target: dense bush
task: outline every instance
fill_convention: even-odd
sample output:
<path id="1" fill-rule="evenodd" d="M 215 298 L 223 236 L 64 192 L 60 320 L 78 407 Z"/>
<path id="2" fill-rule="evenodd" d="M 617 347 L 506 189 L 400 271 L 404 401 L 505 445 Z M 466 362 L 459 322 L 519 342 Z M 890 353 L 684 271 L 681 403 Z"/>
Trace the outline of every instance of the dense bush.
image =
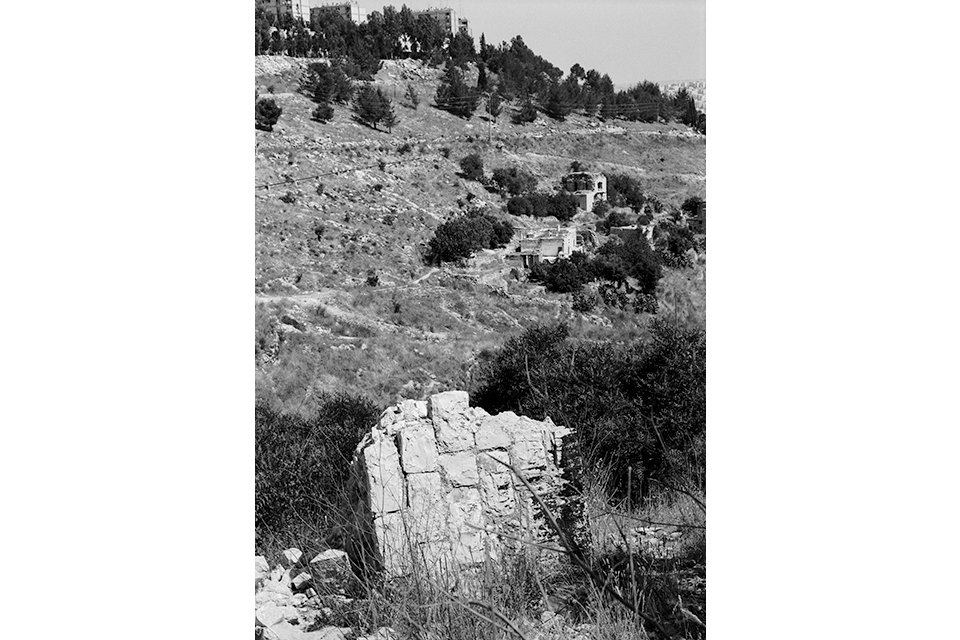
<path id="1" fill-rule="evenodd" d="M 631 224 L 630 219 L 623 211 L 610 211 L 610 206 L 605 207 L 605 211 L 609 211 L 609 215 L 604 219 L 597 222 L 597 230 L 605 233 L 609 233 L 611 228 L 614 227 L 628 226 Z M 595 207 L 593 212 L 597 213 L 597 207 Z"/>
<path id="2" fill-rule="evenodd" d="M 538 113 L 536 108 L 528 97 L 523 103 L 519 111 L 512 116 L 511 120 L 513 124 L 525 124 L 534 122 L 536 120 Z"/>
<path id="3" fill-rule="evenodd" d="M 255 109 L 255 125 L 257 129 L 268 131 L 272 131 L 274 125 L 278 122 L 279 118 L 282 113 L 282 109 L 277 105 L 273 98 L 264 98 L 257 101 Z"/>
<path id="4" fill-rule="evenodd" d="M 626 307 L 626 298 L 620 301 L 619 296 L 634 293 L 633 288 L 642 294 L 653 294 L 662 275 L 662 269 L 657 255 L 643 236 L 636 236 L 624 243 L 618 238 L 614 238 L 604 244 L 593 258 L 577 251 L 568 259 L 559 259 L 553 263 L 538 263 L 531 269 L 528 277 L 531 281 L 543 283 L 548 291 L 560 293 L 577 292 L 585 283 L 597 281 L 609 283 L 614 286 L 608 288 L 616 292 L 614 301 L 604 299 L 609 306 Z M 626 285 L 631 282 L 635 285 L 628 290 Z"/>
<path id="5" fill-rule="evenodd" d="M 493 169 L 492 180 L 500 190 L 514 196 L 531 191 L 537 187 L 537 178 L 530 173 L 517 167 L 507 167 Z"/>
<path id="6" fill-rule="evenodd" d="M 333 518 L 348 477 L 348 465 L 363 433 L 377 422 L 379 410 L 373 403 L 361 397 L 340 394 L 322 397 L 314 417 L 310 419 L 279 413 L 260 403 L 255 407 L 255 520 L 257 541 L 268 535 L 273 536 L 298 527 L 305 522 L 318 525 Z"/>
<path id="7" fill-rule="evenodd" d="M 629 207 L 636 212 L 640 212 L 646 199 L 643 193 L 639 181 L 627 175 L 619 174 L 611 174 L 607 176 L 607 197 L 611 205 L 619 207 Z"/>
<path id="8" fill-rule="evenodd" d="M 539 262 L 534 264 L 529 273 L 528 277 L 530 281 L 543 283 L 548 291 L 559 293 L 579 292 L 583 285 L 593 279 L 589 272 L 582 263 L 578 264 L 568 259 L 561 258 L 552 263 Z"/>
<path id="9" fill-rule="evenodd" d="M 658 319 L 652 325 L 652 337 L 647 343 L 579 342 L 569 340 L 566 326 L 536 327 L 507 342 L 497 351 L 481 354 L 479 381 L 471 395 L 475 404 L 493 413 L 509 410 L 541 420 L 546 416 L 575 430 L 576 448 L 572 453 L 588 466 L 601 465 L 609 469 L 621 489 L 625 487 L 628 468 L 632 468 L 637 487 L 643 495 L 650 479 L 703 488 L 705 464 L 705 334 L 701 331 L 689 331 Z"/>
<path id="10" fill-rule="evenodd" d="M 508 221 L 500 220 L 484 212 L 474 211 L 444 223 L 439 226 L 428 243 L 426 257 L 428 263 L 456 262 L 471 257 L 477 250 L 487 248 L 499 248 L 505 246 L 513 236 L 514 228 Z"/>
<path id="11" fill-rule="evenodd" d="M 311 114 L 312 119 L 318 122 L 325 123 L 332 119 L 334 112 L 333 107 L 328 103 L 325 102 L 318 104 Z"/>
<path id="12" fill-rule="evenodd" d="M 686 254 L 691 249 L 697 249 L 697 243 L 693 232 L 688 226 L 666 221 L 656 226 L 654 239 L 657 249 L 671 258 L 671 266 L 687 266 Z"/>
<path id="13" fill-rule="evenodd" d="M 460 160 L 460 167 L 465 179 L 477 181 L 482 181 L 484 174 L 484 167 L 482 158 L 477 154 L 471 154 Z"/>
<path id="14" fill-rule="evenodd" d="M 553 216 L 563 222 L 573 218 L 578 209 L 576 198 L 567 192 L 562 191 L 552 194 L 547 194 L 535 192 L 522 196 L 517 196 L 509 199 L 507 203 L 507 211 L 512 215 L 527 215 L 535 217 L 542 217 Z"/>

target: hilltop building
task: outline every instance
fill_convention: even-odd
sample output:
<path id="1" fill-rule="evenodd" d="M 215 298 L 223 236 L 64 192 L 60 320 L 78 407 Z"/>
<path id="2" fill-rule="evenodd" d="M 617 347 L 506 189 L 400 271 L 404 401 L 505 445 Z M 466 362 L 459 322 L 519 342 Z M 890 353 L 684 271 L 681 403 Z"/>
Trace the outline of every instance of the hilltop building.
<path id="1" fill-rule="evenodd" d="M 323 13 L 336 13 L 342 17 L 350 20 L 356 24 L 360 24 L 366 21 L 368 12 L 355 1 L 346 1 L 348 2 L 330 3 L 313 7 L 309 10 L 311 19 L 317 18 Z"/>
<path id="2" fill-rule="evenodd" d="M 257 0 L 257 8 L 263 9 L 265 13 L 276 16 L 283 15 L 291 15 L 295 18 L 298 18 L 304 22 L 309 23 L 311 10 L 310 5 L 313 0 Z"/>
<path id="3" fill-rule="evenodd" d="M 457 12 L 448 7 L 442 8 L 432 8 L 420 11 L 414 11 L 413 15 L 417 17 L 424 15 L 428 16 L 439 22 L 444 29 L 450 32 L 451 35 L 455 35 L 460 29 L 464 29 L 470 34 L 469 22 L 467 19 L 457 16 Z"/>
<path id="4" fill-rule="evenodd" d="M 561 258 L 568 258 L 577 248 L 577 236 L 576 229 L 572 227 L 564 228 L 563 227 L 526 231 L 521 238 L 515 252 L 509 257 L 519 257 L 524 267 L 529 268 L 541 261 L 551 263 Z"/>
<path id="5" fill-rule="evenodd" d="M 595 202 L 607 199 L 607 181 L 603 173 L 575 172 L 562 177 L 562 188 L 577 198 L 579 207 L 587 212 L 592 211 Z"/>

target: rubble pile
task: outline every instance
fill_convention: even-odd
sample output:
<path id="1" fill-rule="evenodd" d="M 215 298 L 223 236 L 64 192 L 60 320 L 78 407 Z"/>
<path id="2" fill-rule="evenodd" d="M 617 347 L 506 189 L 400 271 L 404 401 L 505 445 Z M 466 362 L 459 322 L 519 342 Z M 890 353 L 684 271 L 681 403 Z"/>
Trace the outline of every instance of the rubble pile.
<path id="1" fill-rule="evenodd" d="M 332 549 L 324 551 L 309 561 L 299 549 L 292 548 L 283 552 L 284 561 L 271 570 L 264 556 L 255 556 L 255 597 L 256 609 L 255 624 L 258 636 L 264 640 L 344 640 L 352 635 L 352 629 L 321 625 L 322 621 L 331 614 L 330 604 L 346 604 L 350 602 L 344 592 L 344 586 L 350 583 L 352 576 L 347 553 Z"/>

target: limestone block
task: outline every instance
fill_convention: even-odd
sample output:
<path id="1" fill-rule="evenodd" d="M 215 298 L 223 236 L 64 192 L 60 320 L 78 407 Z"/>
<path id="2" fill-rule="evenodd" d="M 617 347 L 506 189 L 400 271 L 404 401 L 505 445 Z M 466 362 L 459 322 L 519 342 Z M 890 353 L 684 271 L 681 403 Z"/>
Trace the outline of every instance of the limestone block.
<path id="1" fill-rule="evenodd" d="M 347 553 L 341 550 L 333 549 L 328 549 L 318 555 L 310 561 L 310 572 L 316 581 L 342 583 L 349 579 L 352 574 L 350 563 Z"/>
<path id="2" fill-rule="evenodd" d="M 264 582 L 269 576 L 269 564 L 264 556 L 255 556 L 255 585 L 258 586 Z"/>
<path id="3" fill-rule="evenodd" d="M 291 567 L 295 566 L 300 560 L 302 556 L 302 551 L 296 548 L 291 548 L 284 551 L 283 552 L 284 559 L 286 560 L 286 566 Z"/>
<path id="4" fill-rule="evenodd" d="M 400 510 L 403 502 L 403 477 L 401 472 L 399 454 L 392 438 L 382 436 L 374 438 L 372 443 L 363 449 L 362 454 L 366 472 L 369 489 L 370 507 L 374 514 L 388 513 Z"/>
<path id="5" fill-rule="evenodd" d="M 525 416 L 518 416 L 512 412 L 507 411 L 496 416 L 503 419 L 502 424 L 514 442 L 521 441 L 542 441 L 546 430 L 546 427 L 544 423 L 531 419 Z"/>
<path id="6" fill-rule="evenodd" d="M 380 545 L 380 551 L 383 561 L 385 570 L 392 575 L 402 575 L 409 566 L 409 544 L 405 526 L 400 513 L 388 513 L 375 518 L 374 525 L 377 538 Z"/>
<path id="7" fill-rule="evenodd" d="M 467 392 L 461 391 L 450 391 L 431 396 L 428 402 L 428 413 L 435 429 L 439 452 L 444 453 L 462 451 L 474 446 L 473 427 L 465 414 L 469 409 Z"/>
<path id="8" fill-rule="evenodd" d="M 437 507 L 443 504 L 443 498 L 441 478 L 439 472 L 412 474 L 407 477 L 407 491 L 408 517 L 407 522 L 418 530 L 431 530 L 440 528 L 444 525 L 443 512 Z"/>
<path id="9" fill-rule="evenodd" d="M 465 451 L 456 453 L 442 454 L 439 457 L 439 464 L 445 478 L 455 487 L 476 485 L 479 481 L 479 476 L 476 457 L 474 453 L 470 451 Z"/>
<path id="10" fill-rule="evenodd" d="M 477 527 L 483 527 L 483 513 L 480 489 L 471 487 L 455 488 L 447 494 L 448 513 L 447 524 L 450 531 L 462 530 L 470 526 Z"/>
<path id="11" fill-rule="evenodd" d="M 466 391 L 449 391 L 433 395 L 429 398 L 428 405 L 428 413 L 431 418 L 436 418 L 438 415 L 442 417 L 452 414 L 464 414 L 469 408 L 469 397 Z"/>
<path id="12" fill-rule="evenodd" d="M 491 514 L 495 516 L 504 516 L 513 512 L 515 505 L 515 491 L 512 480 L 512 474 L 506 473 L 482 473 L 481 478 L 481 491 L 484 504 Z"/>
<path id="13" fill-rule="evenodd" d="M 416 423 L 411 426 L 407 426 L 399 432 L 399 448 L 404 472 L 411 474 L 435 471 L 437 467 L 438 459 L 437 445 L 434 436 L 434 429 L 427 423 Z"/>
<path id="14" fill-rule="evenodd" d="M 415 407 L 417 411 L 417 416 L 422 419 L 428 417 L 428 405 L 426 401 L 414 401 Z"/>
<path id="15" fill-rule="evenodd" d="M 293 578 L 291 584 L 292 588 L 297 591 L 302 591 L 311 585 L 312 578 L 311 574 L 304 572 L 302 572 Z"/>
<path id="16" fill-rule="evenodd" d="M 509 446 L 511 442 L 510 436 L 506 430 L 504 425 L 505 421 L 500 415 L 484 417 L 479 423 L 475 435 L 476 445 L 478 449 L 483 450 L 498 448 L 505 448 Z"/>
<path id="17" fill-rule="evenodd" d="M 514 442 L 510 449 L 510 457 L 512 465 L 520 470 L 542 469 L 546 467 L 546 452 L 542 440 L 538 440 L 531 441 L 520 441 Z"/>
<path id="18" fill-rule="evenodd" d="M 256 609 L 256 622 L 262 626 L 269 627 L 277 624 L 285 619 L 286 607 L 282 607 L 272 602 L 268 602 Z"/>
<path id="19" fill-rule="evenodd" d="M 402 419 L 406 421 L 415 421 L 422 417 L 426 417 L 426 402 L 407 399 L 401 401 L 398 407 L 400 411 Z M 421 416 L 421 404 L 423 409 L 423 413 Z"/>
<path id="20" fill-rule="evenodd" d="M 493 473 L 510 473 L 508 468 L 495 461 L 497 460 L 509 464 L 510 460 L 508 452 L 501 449 L 488 450 L 478 454 L 478 460 L 482 471 Z"/>

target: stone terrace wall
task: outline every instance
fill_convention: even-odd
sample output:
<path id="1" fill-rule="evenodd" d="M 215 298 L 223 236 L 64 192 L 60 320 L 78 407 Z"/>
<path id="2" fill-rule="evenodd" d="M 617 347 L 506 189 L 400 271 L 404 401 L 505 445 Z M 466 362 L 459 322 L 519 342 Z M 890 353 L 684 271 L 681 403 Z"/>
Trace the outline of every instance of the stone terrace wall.
<path id="1" fill-rule="evenodd" d="M 351 493 L 354 503 L 355 530 L 348 548 L 355 566 L 370 568 L 372 562 L 389 576 L 399 576 L 410 572 L 414 556 L 429 570 L 447 570 L 479 563 L 498 554 L 503 545 L 517 544 L 499 533 L 527 539 L 537 537 L 539 518 L 530 494 L 508 469 L 495 460 L 508 462 L 525 475 L 540 495 L 554 496 L 559 489 L 562 439 L 571 432 L 548 419 L 540 422 L 508 412 L 492 416 L 482 409 L 469 407 L 466 391 L 451 391 L 431 396 L 428 401 L 406 400 L 384 411 L 378 424 L 359 443 L 352 465 Z"/>

